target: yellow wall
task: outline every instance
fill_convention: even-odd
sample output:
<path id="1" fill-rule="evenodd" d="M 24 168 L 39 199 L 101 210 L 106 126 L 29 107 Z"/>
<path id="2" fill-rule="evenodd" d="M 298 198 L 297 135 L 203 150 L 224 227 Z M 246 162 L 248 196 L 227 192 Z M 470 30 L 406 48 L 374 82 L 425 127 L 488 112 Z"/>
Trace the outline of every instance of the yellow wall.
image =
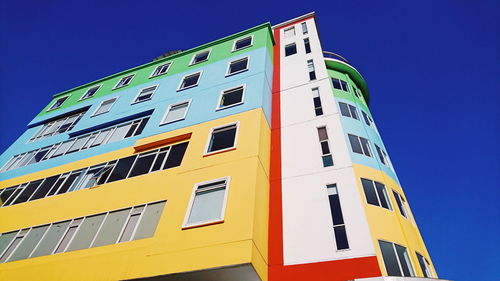
<path id="1" fill-rule="evenodd" d="M 358 189 L 364 201 L 365 210 L 372 237 L 380 267 L 383 274 L 387 275 L 378 242 L 378 240 L 384 240 L 405 246 L 411 259 L 412 264 L 417 276 L 424 277 L 416 256 L 415 251 L 417 251 L 421 254 L 433 265 L 412 214 L 409 204 L 405 205 L 410 214 L 408 219 L 401 215 L 392 191 L 394 190 L 404 197 L 407 203 L 408 201 L 401 187 L 390 177 L 383 172 L 363 165 L 355 164 L 353 165 L 357 180 Z M 393 211 L 387 209 L 369 204 L 367 202 L 360 178 L 364 178 L 383 183 L 386 187 Z M 433 271 L 435 275 L 434 267 L 432 268 Z"/>
<path id="2" fill-rule="evenodd" d="M 154 237 L 146 239 L 0 264 L 0 280 L 86 280 L 116 280 L 143 277 L 246 263 L 251 263 L 263 280 L 267 280 L 267 225 L 268 215 L 270 130 L 261 108 L 147 138 L 136 142 L 142 144 L 192 132 L 192 136 L 181 166 L 99 186 L 11 206 L 0 209 L 0 233 L 34 226 L 166 199 L 166 204 Z M 182 226 L 194 184 L 226 176 L 231 176 L 224 223 L 202 227 L 182 230 Z M 0 184 L 2 188 L 127 156 L 134 153 L 133 146 L 47 170 L 5 181 Z M 204 152 L 211 128 L 240 120 L 237 149 L 219 154 L 203 157 Z"/>

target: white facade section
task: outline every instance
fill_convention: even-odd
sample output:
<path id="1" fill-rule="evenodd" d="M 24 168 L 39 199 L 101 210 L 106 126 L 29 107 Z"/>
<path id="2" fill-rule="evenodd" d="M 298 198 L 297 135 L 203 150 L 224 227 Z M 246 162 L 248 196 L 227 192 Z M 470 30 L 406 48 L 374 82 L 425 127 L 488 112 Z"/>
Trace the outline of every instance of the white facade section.
<path id="1" fill-rule="evenodd" d="M 300 21 L 294 24 L 296 32 L 294 36 L 284 37 L 285 27 L 280 26 L 280 36 L 281 130 L 282 172 L 283 235 L 284 265 L 309 263 L 376 255 L 365 214 L 362 195 L 359 191 L 343 129 L 324 61 L 322 50 L 314 18 L 310 18 L 306 21 L 308 33 L 303 35 L 301 23 L 305 21 Z M 336 184 L 339 192 L 339 198 L 346 228 L 349 249 L 337 250 L 326 184 Z M 321 157 L 322 153 L 317 128 L 323 126 L 327 128 L 328 137 L 334 165 L 325 169 Z M 312 89 L 318 87 L 324 115 L 315 116 Z M 284 47 L 294 42 L 297 47 L 297 54 L 285 56 Z M 316 79 L 311 80 L 307 64 L 308 60 L 313 60 Z M 307 54 L 304 43 L 307 37 L 312 51 Z"/>

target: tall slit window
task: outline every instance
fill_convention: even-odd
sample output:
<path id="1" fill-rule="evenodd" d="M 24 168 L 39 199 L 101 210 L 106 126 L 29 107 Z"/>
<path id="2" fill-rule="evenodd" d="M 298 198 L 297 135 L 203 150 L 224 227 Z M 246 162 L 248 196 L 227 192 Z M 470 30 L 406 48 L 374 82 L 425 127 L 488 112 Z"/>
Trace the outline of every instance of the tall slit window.
<path id="1" fill-rule="evenodd" d="M 302 34 L 304 35 L 308 34 L 307 22 L 306 24 L 306 22 L 302 22 L 301 24 L 302 30 Z"/>
<path id="2" fill-rule="evenodd" d="M 378 240 L 379 244 L 386 270 L 389 276 L 398 276 L 411 277 L 415 276 L 415 274 L 406 247 L 394 243 Z"/>
<path id="3" fill-rule="evenodd" d="M 311 53 L 311 48 L 309 38 L 306 38 L 302 41 L 304 41 L 304 45 L 306 54 L 309 53 Z"/>
<path id="4" fill-rule="evenodd" d="M 427 278 L 433 278 L 434 276 L 432 273 L 430 264 L 428 260 L 423 256 L 417 252 L 416 251 L 416 255 L 421 269 L 423 273 L 423 276 Z"/>
<path id="5" fill-rule="evenodd" d="M 224 217 L 225 205 L 229 178 L 224 178 L 213 181 L 207 183 L 203 183 L 195 185 L 194 193 L 192 196 L 184 224 L 184 227 L 188 227 L 196 225 L 200 225 L 223 221 Z"/>
<path id="6" fill-rule="evenodd" d="M 381 183 L 367 179 L 361 178 L 361 180 L 365 195 L 368 204 L 369 204 L 392 210 L 389 197 L 385 186 Z"/>
<path id="7" fill-rule="evenodd" d="M 333 166 L 333 160 L 330 148 L 327 130 L 326 127 L 319 127 L 318 129 L 317 127 L 321 149 L 323 166 L 326 167 Z"/>
<path id="8" fill-rule="evenodd" d="M 388 161 L 386 152 L 376 144 L 375 143 L 375 147 L 378 155 L 382 164 L 389 166 L 389 161 Z"/>
<path id="9" fill-rule="evenodd" d="M 210 153 L 227 150 L 236 147 L 236 138 L 237 128 L 238 124 L 232 124 L 226 126 L 215 128 L 212 131 L 208 144 L 207 151 L 206 153 Z"/>
<path id="10" fill-rule="evenodd" d="M 308 60 L 307 63 L 307 67 L 309 75 L 310 80 L 315 80 L 316 78 L 315 68 L 313 60 Z"/>
<path id="11" fill-rule="evenodd" d="M 116 89 L 124 87 L 129 85 L 133 78 L 134 78 L 135 74 L 133 74 L 124 77 L 120 79 L 114 87 L 113 89 Z"/>
<path id="12" fill-rule="evenodd" d="M 337 250 L 341 250 L 348 249 L 349 245 L 347 237 L 345 225 L 339 198 L 338 191 L 336 184 L 331 184 L 327 186 L 331 215 L 333 224 L 333 228 L 336 244 Z"/>
<path id="13" fill-rule="evenodd" d="M 400 194 L 393 190 L 393 194 L 395 198 L 399 210 L 401 215 L 408 219 L 409 219 L 408 212 L 406 206 L 406 202 L 402 196 Z"/>
<path id="14" fill-rule="evenodd" d="M 312 91 L 315 114 L 317 116 L 323 115 L 323 111 L 322 106 L 320 95 L 319 88 L 313 88 Z"/>

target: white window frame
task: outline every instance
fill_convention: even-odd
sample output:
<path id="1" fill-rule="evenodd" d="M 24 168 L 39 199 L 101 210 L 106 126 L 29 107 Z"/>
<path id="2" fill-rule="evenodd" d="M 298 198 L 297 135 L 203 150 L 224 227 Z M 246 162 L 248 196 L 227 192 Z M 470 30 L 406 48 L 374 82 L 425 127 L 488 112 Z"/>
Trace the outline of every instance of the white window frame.
<path id="1" fill-rule="evenodd" d="M 283 37 L 286 38 L 290 38 L 296 35 L 295 28 L 295 26 L 289 26 L 291 27 L 287 27 L 283 29 Z M 289 35 L 287 35 L 287 31 L 291 31 L 289 30 L 293 30 L 293 34 Z"/>
<path id="2" fill-rule="evenodd" d="M 225 77 L 227 77 L 235 75 L 249 70 L 250 64 L 250 56 L 246 56 L 244 57 L 240 57 L 242 58 L 235 59 L 229 62 L 227 66 L 226 73 Z M 231 64 L 235 62 L 241 61 L 243 60 L 246 59 L 247 61 L 247 65 L 245 69 L 237 71 L 233 73 L 229 73 Z"/>
<path id="3" fill-rule="evenodd" d="M 106 113 L 110 111 L 116 103 L 119 98 L 119 96 L 114 96 L 116 97 L 111 98 L 101 101 L 90 117 L 98 116 Z M 108 111 L 97 114 L 96 114 L 98 110 L 99 110 L 103 103 L 107 101 L 111 100 L 114 99 L 114 102 L 113 102 L 108 110 Z"/>
<path id="4" fill-rule="evenodd" d="M 206 62 L 209 60 L 211 53 L 211 48 L 204 50 L 196 53 L 194 54 L 193 55 L 188 66 L 196 65 L 201 63 Z M 208 52 L 207 58 L 205 60 L 197 62 L 194 62 L 195 58 L 198 54 L 205 53 L 203 52 Z"/>
<path id="5" fill-rule="evenodd" d="M 88 92 L 92 89 L 97 88 L 97 89 L 94 94 L 94 95 L 99 91 L 102 86 L 102 84 L 101 84 L 94 86 L 87 89 L 85 92 L 78 100 L 79 101 L 85 100 L 90 98 L 94 96 L 89 97 L 85 97 Z"/>
<path id="6" fill-rule="evenodd" d="M 134 98 L 131 104 L 131 105 L 134 104 L 145 102 L 151 100 L 156 92 L 159 86 L 159 84 L 155 84 L 157 85 L 151 85 L 140 89 L 137 94 Z M 145 100 L 139 101 L 137 101 L 137 100 L 141 93 L 144 89 L 151 88 L 151 87 L 155 87 L 155 88 L 152 93 L 150 98 Z"/>
<path id="7" fill-rule="evenodd" d="M 200 82 L 202 77 L 203 71 L 198 71 L 186 75 L 182 77 L 176 91 L 178 92 L 181 91 L 192 88 L 198 86 Z M 181 88 L 182 85 L 185 78 L 189 76 L 196 75 L 194 74 L 199 74 L 199 77 L 197 83 L 194 85 L 189 86 L 187 87 Z"/>
<path id="8" fill-rule="evenodd" d="M 112 89 L 113 90 L 123 88 L 130 85 L 130 84 L 135 77 L 136 73 L 132 73 L 134 74 L 127 75 L 123 77 L 120 78 Z M 125 85 L 118 87 L 117 87 L 123 79 L 128 78 L 126 77 L 131 77 L 128 83 Z"/>
<path id="9" fill-rule="evenodd" d="M 186 212 L 182 228 L 184 229 L 199 226 L 204 226 L 209 224 L 220 223 L 224 223 L 226 209 L 231 177 L 227 176 L 228 177 L 224 177 L 207 181 L 196 183 L 192 191 L 187 211 Z M 216 219 L 208 220 L 191 224 L 188 224 L 188 220 L 191 213 L 198 186 L 209 184 L 222 180 L 226 180 L 225 193 L 223 203 L 220 216 Z"/>
<path id="10" fill-rule="evenodd" d="M 59 108 L 69 99 L 70 95 L 67 95 L 57 98 L 55 102 L 53 103 L 52 104 L 46 111 L 51 111 Z M 54 106 L 57 102 L 58 101 L 64 98 L 64 100 L 59 106 L 55 107 Z"/>
<path id="11" fill-rule="evenodd" d="M 173 63 L 172 61 L 168 62 L 162 64 L 155 67 L 149 77 L 150 78 L 158 77 L 163 75 L 167 74 L 171 67 Z M 154 74 L 158 68 L 162 67 L 166 65 L 168 64 L 167 70 L 163 73 L 156 75 L 154 75 Z"/>
<path id="12" fill-rule="evenodd" d="M 237 147 L 238 138 L 240 123 L 240 121 L 236 121 L 238 122 L 234 122 L 215 127 L 211 128 L 210 131 L 206 144 L 204 151 L 205 152 L 203 156 L 206 156 L 216 154 L 230 150 L 231 150 Z M 226 127 L 233 126 L 231 125 L 236 125 L 236 129 L 234 141 L 233 146 L 219 150 L 209 152 L 208 149 L 209 149 L 212 136 L 215 130 Z"/>
<path id="13" fill-rule="evenodd" d="M 193 99 L 189 99 L 184 101 L 172 104 L 169 105 L 163 116 L 161 120 L 160 125 L 169 124 L 179 121 L 183 120 L 185 119 L 188 112 L 189 111 L 192 100 Z M 171 121 L 165 122 L 165 119 L 173 106 L 175 106 L 186 103 L 187 102 L 188 104 L 182 118 L 176 119 Z"/>
<path id="14" fill-rule="evenodd" d="M 402 277 L 404 278 L 402 265 L 397 252 L 396 245 L 400 246 L 405 248 L 407 256 L 408 256 L 409 268 L 411 277 L 409 278 L 416 277 L 416 273 L 415 268 L 412 261 L 408 247 L 403 246 L 403 245 L 386 240 L 382 239 L 378 239 L 376 240 L 385 242 L 393 244 L 392 245 L 392 249 L 396 257 L 396 260 L 398 264 L 399 268 L 399 269 L 402 274 L 401 276 L 392 276 L 395 277 Z M 379 250 L 382 257 L 382 261 L 384 265 L 384 268 L 387 272 L 387 268 L 384 261 L 382 251 L 380 247 L 380 243 L 378 243 Z"/>
<path id="15" fill-rule="evenodd" d="M 245 100 L 246 87 L 246 83 L 240 85 L 223 90 L 221 92 L 219 96 L 218 102 L 215 109 L 217 111 L 222 110 L 236 106 L 243 104 Z M 242 87 L 243 89 L 242 97 L 240 102 L 226 106 L 221 107 L 221 103 L 225 92 L 231 91 L 236 89 Z"/>
<path id="16" fill-rule="evenodd" d="M 233 52 L 239 51 L 244 49 L 252 47 L 254 42 L 254 35 L 252 34 L 253 35 L 243 37 L 238 39 L 234 41 L 232 51 Z M 236 49 L 236 42 L 244 40 L 249 38 L 251 39 L 250 45 L 243 47 L 239 49 Z"/>
<path id="17" fill-rule="evenodd" d="M 301 23 L 302 33 L 304 35 L 308 34 L 308 29 L 307 22 L 305 21 Z"/>

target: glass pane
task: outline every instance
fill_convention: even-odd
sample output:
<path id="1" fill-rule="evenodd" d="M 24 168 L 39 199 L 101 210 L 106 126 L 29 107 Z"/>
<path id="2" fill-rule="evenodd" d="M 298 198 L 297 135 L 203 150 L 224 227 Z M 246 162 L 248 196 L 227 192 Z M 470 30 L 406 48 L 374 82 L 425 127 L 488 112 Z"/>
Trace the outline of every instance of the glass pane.
<path id="1" fill-rule="evenodd" d="M 322 106 L 320 97 L 314 97 L 313 100 L 314 106 L 315 108 L 320 107 Z"/>
<path id="2" fill-rule="evenodd" d="M 401 215 L 404 215 L 402 216 L 406 217 L 406 214 L 404 209 L 403 204 L 399 195 L 399 194 L 394 191 L 393 190 L 393 194 L 397 203 L 399 211 L 400 211 Z"/>
<path id="3" fill-rule="evenodd" d="M 77 183 L 77 179 L 80 177 L 82 171 L 79 171 L 72 173 L 62 185 L 57 194 L 61 194 L 67 192 L 73 185 L 73 184 Z"/>
<path id="4" fill-rule="evenodd" d="M 9 187 L 4 190 L 0 195 L 0 205 L 3 205 L 4 201 L 5 203 L 9 197 L 13 194 L 17 187 L 17 186 L 13 187 Z"/>
<path id="5" fill-rule="evenodd" d="M 77 229 L 77 226 L 71 226 L 66 233 L 63 238 L 56 250 L 55 253 L 59 253 L 64 252 L 69 242 L 75 233 Z"/>
<path id="6" fill-rule="evenodd" d="M 123 139 L 131 126 L 132 126 L 132 123 L 128 123 L 128 124 L 118 127 L 116 129 L 112 134 L 112 135 L 107 142 L 108 143 L 110 143 Z"/>
<path id="7" fill-rule="evenodd" d="M 51 254 L 59 241 L 65 232 L 71 221 L 66 221 L 52 224 L 44 237 L 36 249 L 31 256 L 32 257 L 42 256 Z"/>
<path id="8" fill-rule="evenodd" d="M 349 92 L 347 82 L 342 80 L 340 80 L 343 92 L 344 91 Z"/>
<path id="9" fill-rule="evenodd" d="M 98 108 L 94 114 L 95 115 L 96 115 L 108 112 L 110 110 L 116 99 L 111 99 L 109 100 L 103 101 L 99 108 Z"/>
<path id="10" fill-rule="evenodd" d="M 188 102 L 176 105 L 170 107 L 169 111 L 166 116 L 164 122 L 166 123 L 171 122 L 182 119 L 184 118 L 186 110 L 187 110 L 189 103 L 186 103 Z"/>
<path id="11" fill-rule="evenodd" d="M 384 185 L 380 183 L 376 182 L 375 183 L 376 189 L 381 202 L 381 206 L 385 208 L 390 209 L 390 206 L 389 206 L 387 193 Z"/>
<path id="12" fill-rule="evenodd" d="M 225 188 L 221 188 L 219 189 L 215 189 L 202 192 L 197 192 L 193 201 L 187 224 L 193 224 L 208 221 L 219 219 L 221 219 L 221 215 L 224 200 L 225 192 Z"/>
<path id="13" fill-rule="evenodd" d="M 222 107 L 227 106 L 234 104 L 239 103 L 242 101 L 243 93 L 243 87 L 239 88 L 224 92 L 223 96 L 222 97 L 220 106 Z"/>
<path id="14" fill-rule="evenodd" d="M 93 147 L 102 144 L 104 140 L 105 140 L 109 133 L 110 133 L 111 129 L 106 129 L 108 130 L 104 130 L 100 132 L 99 133 L 99 134 L 95 139 L 91 146 Z"/>
<path id="15" fill-rule="evenodd" d="M 328 146 L 328 141 L 323 141 L 321 142 L 322 154 L 328 154 L 330 153 L 329 144 Z"/>
<path id="16" fill-rule="evenodd" d="M 349 247 L 346 231 L 344 225 L 340 226 L 336 226 L 334 227 L 334 231 L 337 249 L 339 250 L 344 249 L 348 249 Z"/>
<path id="17" fill-rule="evenodd" d="M 86 217 L 68 248 L 67 251 L 69 251 L 89 248 L 93 239 L 99 228 L 103 220 L 104 220 L 105 214 L 100 214 L 90 217 Z"/>
<path id="18" fill-rule="evenodd" d="M 53 157 L 59 156 L 65 153 L 66 151 L 71 145 L 74 141 L 74 139 L 71 140 L 63 143 L 62 143 L 55 152 L 52 156 Z"/>
<path id="19" fill-rule="evenodd" d="M 12 203 L 16 198 L 19 194 L 19 193 L 23 191 L 24 187 L 24 185 L 20 186 L 17 186 L 11 196 L 5 201 L 4 206 L 6 206 Z"/>
<path id="20" fill-rule="evenodd" d="M 359 118 L 357 112 L 356 107 L 355 107 L 351 105 L 349 105 L 349 110 L 350 108 L 351 115 L 354 119 L 359 120 Z"/>
<path id="21" fill-rule="evenodd" d="M 328 136 L 327 131 L 325 127 L 322 127 L 317 129 L 318 130 L 319 140 L 322 141 L 327 140 L 328 138 Z"/>
<path id="22" fill-rule="evenodd" d="M 247 69 L 248 61 L 248 59 L 246 58 L 244 59 L 233 62 L 230 63 L 229 74 L 230 74 L 242 71 Z"/>
<path id="23" fill-rule="evenodd" d="M 135 228 L 138 222 L 140 217 L 140 213 L 138 213 L 130 216 L 128 221 L 123 231 L 123 233 L 119 241 L 119 242 L 123 242 L 130 241 L 133 234 Z"/>
<path id="24" fill-rule="evenodd" d="M 292 44 L 285 46 L 285 56 L 289 56 L 297 53 L 296 44 Z"/>
<path id="25" fill-rule="evenodd" d="M 237 41 L 236 40 L 235 46 L 235 50 L 238 50 L 247 47 L 251 45 L 252 39 L 251 37 L 246 37 L 248 38 L 241 39 Z"/>
<path id="26" fill-rule="evenodd" d="M 333 166 L 334 162 L 333 164 L 333 159 L 331 155 L 324 155 L 326 156 L 322 156 L 323 164 L 324 168 L 325 167 Z"/>
<path id="27" fill-rule="evenodd" d="M 315 111 L 316 116 L 318 116 L 323 115 L 323 111 L 322 108 L 316 108 Z"/>
<path id="28" fill-rule="evenodd" d="M 133 135 L 135 131 L 139 125 L 139 122 L 133 122 L 131 127 L 129 129 L 124 138 L 127 138 Z"/>
<path id="29" fill-rule="evenodd" d="M 5 262 L 10 255 L 16 248 L 19 244 L 23 238 L 21 237 L 16 237 L 9 247 L 7 249 L 0 259 L 0 263 Z"/>
<path id="30" fill-rule="evenodd" d="M 361 137 L 359 138 L 365 155 L 371 157 L 371 151 L 370 149 L 368 140 L 364 138 Z"/>
<path id="31" fill-rule="evenodd" d="M 90 167 L 82 178 L 78 187 L 78 189 L 83 189 L 95 186 L 97 182 L 98 177 L 95 175 L 99 175 L 103 168 L 104 168 L 104 164 L 96 167 Z"/>
<path id="32" fill-rule="evenodd" d="M 350 117 L 350 114 L 347 104 L 340 102 L 339 101 L 340 111 L 341 109 L 341 114 L 344 116 Z"/>
<path id="33" fill-rule="evenodd" d="M 90 137 L 90 135 L 85 135 L 87 136 L 80 137 L 76 139 L 76 140 L 71 147 L 67 152 L 67 153 L 71 153 L 77 151 L 78 151 L 83 147 Z"/>
<path id="34" fill-rule="evenodd" d="M 167 151 L 163 151 L 158 154 L 158 155 L 153 166 L 152 171 L 156 171 L 161 169 L 162 165 L 166 155 Z"/>
<path id="35" fill-rule="evenodd" d="M 341 87 L 340 80 L 333 78 L 332 77 L 332 82 L 335 89 L 341 89 Z"/>
<path id="36" fill-rule="evenodd" d="M 210 144 L 208 153 L 209 152 L 217 151 L 223 149 L 232 147 L 234 144 L 236 131 L 236 127 L 235 126 L 229 129 L 215 130 L 214 131 L 212 135 Z"/>
<path id="37" fill-rule="evenodd" d="M 147 174 L 151 168 L 151 167 L 156 156 L 156 153 L 151 153 L 147 154 L 139 155 L 130 173 L 129 177 L 139 176 L 140 175 Z"/>
<path id="38" fill-rule="evenodd" d="M 363 149 L 362 151 L 361 145 L 357 136 L 349 134 L 348 136 L 353 152 L 361 154 L 363 154 Z"/>
<path id="39" fill-rule="evenodd" d="M 368 203 L 374 205 L 379 206 L 379 202 L 378 201 L 376 192 L 373 185 L 373 182 L 369 180 L 363 179 L 361 179 L 363 188 L 365 193 L 366 198 Z"/>
<path id="40" fill-rule="evenodd" d="M 363 111 L 362 110 L 362 114 L 365 121 L 366 125 L 370 126 L 370 124 L 367 114 Z"/>
<path id="41" fill-rule="evenodd" d="M 333 224 L 336 225 L 344 224 L 344 222 L 341 208 L 339 199 L 338 194 L 332 194 L 334 195 L 329 195 L 329 199 L 331 215 L 332 215 Z"/>
<path id="42" fill-rule="evenodd" d="M 134 155 L 125 158 L 119 159 L 118 162 L 112 172 L 107 181 L 108 183 L 111 182 L 119 180 L 125 179 L 128 174 L 131 167 L 137 156 L 138 155 Z"/>
<path id="43" fill-rule="evenodd" d="M 102 246 L 104 245 L 113 244 L 117 242 L 120 233 L 124 225 L 130 211 L 130 208 L 128 209 L 110 212 L 106 218 L 102 226 L 92 247 Z"/>
<path id="44" fill-rule="evenodd" d="M 155 203 L 147 206 L 143 216 L 137 228 L 136 232 L 134 236 L 134 240 L 139 239 L 151 237 L 153 236 L 158 224 L 161 215 L 164 208 L 166 202 L 164 201 L 162 202 Z"/>
<path id="45" fill-rule="evenodd" d="M 183 143 L 177 144 L 172 146 L 171 150 L 165 163 L 163 169 L 167 169 L 172 167 L 176 167 L 180 165 L 188 145 L 188 141 Z"/>
<path id="46" fill-rule="evenodd" d="M 379 245 L 381 250 L 385 266 L 388 275 L 391 276 L 402 276 L 395 253 L 394 254 L 393 244 L 388 242 L 383 241 L 379 241 Z"/>
<path id="47" fill-rule="evenodd" d="M 208 59 L 209 52 L 207 50 L 206 52 L 200 53 L 195 55 L 195 57 L 193 63 L 198 63 L 204 61 Z"/>
<path id="48" fill-rule="evenodd" d="M 41 226 L 33 228 L 30 231 L 22 242 L 13 254 L 9 260 L 9 261 L 13 261 L 28 258 L 31 253 L 42 237 L 45 232 L 49 227 L 49 225 L 44 225 L 46 226 Z"/>
<path id="49" fill-rule="evenodd" d="M 423 256 L 418 253 L 416 253 L 419 263 L 420 266 L 423 273 L 424 277 L 428 278 L 431 277 L 425 261 Z M 0 238 L 1 240 L 1 236 Z M 1 247 L 0 249 L 1 251 Z"/>
<path id="50" fill-rule="evenodd" d="M 16 235 L 18 231 L 12 231 L 14 232 L 4 233 L 1 235 L 0 236 L 0 254 L 2 253 L 11 242 L 12 240 Z"/>
<path id="51" fill-rule="evenodd" d="M 134 136 L 140 135 L 145 127 L 149 119 L 149 117 L 145 118 L 143 118 L 140 123 L 137 129 L 134 134 Z"/>
<path id="52" fill-rule="evenodd" d="M 414 276 L 413 272 L 406 249 L 406 248 L 396 244 L 395 246 L 397 254 L 399 260 L 403 271 L 403 275 L 406 277 L 409 277 Z"/>
<path id="53" fill-rule="evenodd" d="M 184 88 L 196 85 L 198 82 L 198 78 L 199 80 L 200 75 L 198 72 L 197 74 L 191 75 L 184 78 L 181 88 Z"/>
<path id="54" fill-rule="evenodd" d="M 31 198 L 31 200 L 33 200 L 45 197 L 51 188 L 57 180 L 59 177 L 59 175 L 57 175 L 45 179 L 38 189 L 36 191 Z"/>
<path id="55" fill-rule="evenodd" d="M 17 204 L 20 203 L 25 202 L 28 200 L 38 187 L 42 181 L 41 180 L 37 180 L 39 181 L 30 182 L 23 191 L 14 202 L 13 204 Z"/>

